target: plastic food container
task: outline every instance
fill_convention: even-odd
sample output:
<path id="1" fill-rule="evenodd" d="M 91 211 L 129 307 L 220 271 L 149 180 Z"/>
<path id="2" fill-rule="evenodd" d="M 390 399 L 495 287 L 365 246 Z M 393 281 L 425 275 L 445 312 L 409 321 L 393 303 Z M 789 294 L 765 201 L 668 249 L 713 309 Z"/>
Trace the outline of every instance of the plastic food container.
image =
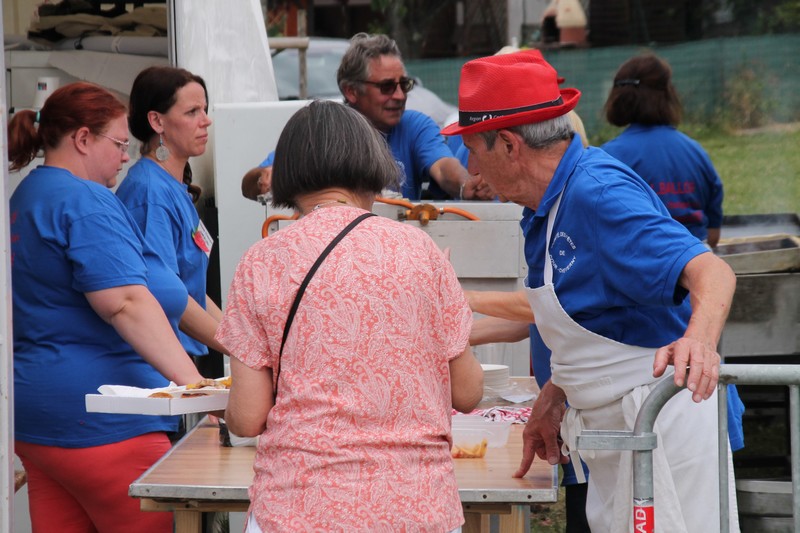
<path id="1" fill-rule="evenodd" d="M 504 447 L 507 443 L 512 422 L 508 421 L 492 421 L 478 415 L 454 415 L 452 419 L 452 432 L 453 446 L 450 454 L 455 458 L 479 458 L 484 457 L 488 448 Z"/>

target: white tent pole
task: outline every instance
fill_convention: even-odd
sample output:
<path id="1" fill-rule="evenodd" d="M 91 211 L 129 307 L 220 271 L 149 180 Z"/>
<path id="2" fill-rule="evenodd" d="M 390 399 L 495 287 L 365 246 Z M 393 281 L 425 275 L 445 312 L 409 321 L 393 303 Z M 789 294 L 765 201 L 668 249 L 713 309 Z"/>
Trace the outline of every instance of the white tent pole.
<path id="1" fill-rule="evenodd" d="M 177 66 L 178 64 L 177 50 L 178 34 L 176 20 L 176 13 L 175 2 L 180 0 L 167 0 L 167 12 L 168 57 L 171 66 Z"/>
<path id="2" fill-rule="evenodd" d="M 3 252 L 0 261 L 0 322 L 0 479 L 0 533 L 11 533 L 13 524 L 14 472 L 13 441 L 13 360 L 11 316 L 10 244 L 8 202 L 10 189 L 9 184 L 7 150 L 7 132 L 8 110 L 6 103 L 6 79 L 4 75 L 0 80 L 0 100 L 3 106 L 3 123 L 0 129 L 0 148 L 3 173 L 3 201 L 0 205 L 0 248 Z M 0 60 L 0 70 L 5 73 L 4 54 Z M 0 35 L 4 35 L 4 30 L 0 26 Z"/>

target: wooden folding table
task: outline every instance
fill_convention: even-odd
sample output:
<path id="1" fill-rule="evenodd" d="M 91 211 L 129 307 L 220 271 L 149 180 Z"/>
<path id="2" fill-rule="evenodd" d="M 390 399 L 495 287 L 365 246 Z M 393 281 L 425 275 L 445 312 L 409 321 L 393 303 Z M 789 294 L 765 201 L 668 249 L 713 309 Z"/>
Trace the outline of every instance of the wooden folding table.
<path id="1" fill-rule="evenodd" d="M 193 429 L 162 458 L 130 486 L 130 495 L 141 499 L 142 510 L 152 511 L 173 511 L 175 515 L 176 533 L 199 533 L 201 528 L 201 513 L 206 512 L 245 512 L 249 506 L 247 490 L 252 481 L 255 447 L 222 447 L 219 442 L 219 427 L 206 419 Z M 499 515 L 500 531 L 518 533 L 526 530 L 529 514 L 524 511 L 534 502 L 555 502 L 557 498 L 557 469 L 537 459 L 528 474 L 520 479 L 511 477 L 519 465 L 522 453 L 522 425 L 513 425 L 506 447 L 490 448 L 483 459 L 454 459 L 457 482 L 466 517 L 464 533 L 488 531 L 490 515 Z"/>

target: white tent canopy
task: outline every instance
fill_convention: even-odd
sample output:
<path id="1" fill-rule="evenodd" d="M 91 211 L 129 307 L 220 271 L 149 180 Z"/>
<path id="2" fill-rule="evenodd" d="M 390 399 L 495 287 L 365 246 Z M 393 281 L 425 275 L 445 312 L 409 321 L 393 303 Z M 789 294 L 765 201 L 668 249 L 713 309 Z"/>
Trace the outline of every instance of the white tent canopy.
<path id="1" fill-rule="evenodd" d="M 170 62 L 202 76 L 207 82 L 211 104 L 277 101 L 277 94 L 260 0 L 167 0 L 170 25 Z M 4 201 L 0 207 L 0 246 L 4 253 L 0 265 L 0 291 L 5 304 L 0 311 L 0 430 L 0 476 L 4 479 L 0 486 L 0 533 L 14 532 L 13 501 L 13 362 L 11 316 L 10 249 L 8 202 L 11 190 L 8 172 L 6 126 L 0 132 L 4 173 Z M 131 81 L 130 72 L 122 72 L 115 60 L 99 62 L 90 58 L 91 53 L 70 52 L 76 56 L 72 59 L 60 58 L 56 67 L 63 69 L 75 77 L 97 82 L 119 92 L 126 93 Z M 3 2 L 4 36 L 25 34 L 35 6 L 42 0 L 8 0 Z M 208 191 L 214 191 L 210 147 L 205 156 L 192 163 L 197 181 Z M 3 116 L 7 123 L 8 113 L 5 105 L 7 90 L 5 78 L 0 83 L 0 96 L 4 104 Z M 219 217 L 227 216 L 220 210 Z"/>

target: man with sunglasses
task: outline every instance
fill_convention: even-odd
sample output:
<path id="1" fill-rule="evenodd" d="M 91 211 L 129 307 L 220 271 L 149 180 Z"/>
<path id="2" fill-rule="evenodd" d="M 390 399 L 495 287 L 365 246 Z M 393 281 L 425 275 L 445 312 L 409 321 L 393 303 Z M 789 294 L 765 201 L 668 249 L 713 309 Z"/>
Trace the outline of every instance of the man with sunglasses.
<path id="1" fill-rule="evenodd" d="M 386 35 L 359 33 L 352 37 L 350 46 L 342 58 L 337 74 L 337 81 L 345 103 L 365 116 L 375 128 L 384 135 L 401 172 L 401 195 L 411 200 L 420 200 L 426 183 L 431 197 L 471 200 L 489 200 L 495 198 L 491 188 L 478 176 L 470 176 L 462 164 L 457 160 L 439 132 L 439 127 L 431 118 L 420 112 L 405 109 L 408 92 L 414 88 L 415 80 L 407 76 L 400 52 L 395 41 Z M 253 199 L 269 190 L 272 160 L 270 155 L 259 167 L 248 172 L 243 179 L 242 192 L 244 196 Z"/>

